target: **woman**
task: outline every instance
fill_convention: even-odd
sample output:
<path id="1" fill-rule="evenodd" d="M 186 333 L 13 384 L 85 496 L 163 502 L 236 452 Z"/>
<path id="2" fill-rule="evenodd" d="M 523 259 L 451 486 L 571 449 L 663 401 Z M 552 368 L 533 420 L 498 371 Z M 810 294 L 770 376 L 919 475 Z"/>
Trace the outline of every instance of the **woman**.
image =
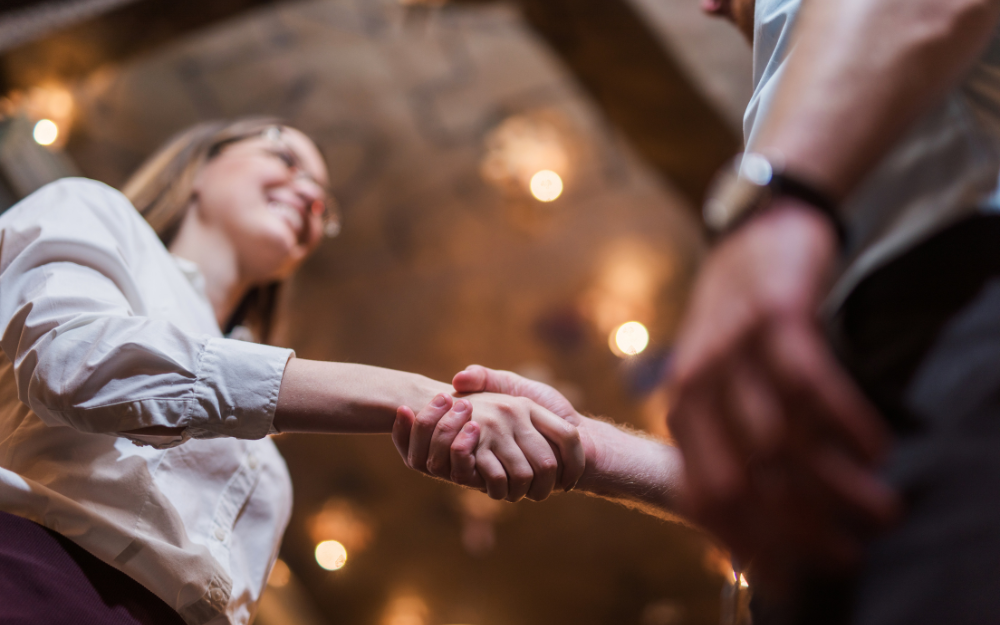
<path id="1" fill-rule="evenodd" d="M 222 337 L 222 330 L 246 323 L 265 342 L 270 332 L 276 289 L 317 246 L 324 231 L 334 233 L 338 226 L 326 185 L 327 169 L 319 150 L 305 135 L 268 118 L 199 125 L 175 138 L 141 167 L 120 193 L 97 182 L 73 178 L 44 187 L 0 217 L 0 496 L 0 622 L 9 622 L 246 623 L 251 619 L 289 517 L 291 492 L 286 467 L 267 434 L 278 432 L 366 433 L 390 431 L 398 406 L 435 404 L 469 412 L 474 405 L 479 438 L 475 465 L 495 497 L 543 499 L 557 483 L 556 466 L 564 465 L 560 485 L 572 486 L 583 471 L 583 454 L 576 428 L 530 401 L 485 393 L 452 402 L 450 386 L 417 375 L 358 365 L 302 360 L 286 349 Z"/>

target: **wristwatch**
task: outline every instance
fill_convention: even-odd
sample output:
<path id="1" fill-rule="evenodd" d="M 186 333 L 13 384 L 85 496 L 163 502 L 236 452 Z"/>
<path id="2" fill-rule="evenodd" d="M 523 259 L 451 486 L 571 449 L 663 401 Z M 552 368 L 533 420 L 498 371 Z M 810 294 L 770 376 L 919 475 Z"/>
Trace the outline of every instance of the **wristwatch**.
<path id="1" fill-rule="evenodd" d="M 842 248 L 846 238 L 846 231 L 836 209 L 836 204 L 827 194 L 807 183 L 783 172 L 781 165 L 763 154 L 748 152 L 736 157 L 729 167 L 723 168 L 716 180 L 703 209 L 703 216 L 706 226 L 713 235 L 721 236 L 735 229 L 759 210 L 768 206 L 771 200 L 778 197 L 789 197 L 801 200 L 807 205 L 821 213 L 832 222 Z"/>

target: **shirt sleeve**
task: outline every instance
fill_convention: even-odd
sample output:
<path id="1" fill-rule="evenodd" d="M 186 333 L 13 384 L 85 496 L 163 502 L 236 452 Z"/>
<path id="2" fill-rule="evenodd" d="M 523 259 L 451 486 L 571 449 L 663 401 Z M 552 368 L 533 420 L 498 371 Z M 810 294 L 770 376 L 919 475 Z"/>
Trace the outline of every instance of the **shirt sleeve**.
<path id="1" fill-rule="evenodd" d="M 185 332 L 169 321 L 148 316 L 136 277 L 136 268 L 157 261 L 169 268 L 169 257 L 145 222 L 121 193 L 94 181 L 71 179 L 47 185 L 0 217 L 0 346 L 12 364 L 19 398 L 49 426 L 69 426 L 85 432 L 113 434 L 155 426 L 183 428 L 181 436 L 126 435 L 138 443 L 168 448 L 192 438 L 232 437 L 250 439 L 261 438 L 271 432 L 280 381 L 292 350 Z"/>

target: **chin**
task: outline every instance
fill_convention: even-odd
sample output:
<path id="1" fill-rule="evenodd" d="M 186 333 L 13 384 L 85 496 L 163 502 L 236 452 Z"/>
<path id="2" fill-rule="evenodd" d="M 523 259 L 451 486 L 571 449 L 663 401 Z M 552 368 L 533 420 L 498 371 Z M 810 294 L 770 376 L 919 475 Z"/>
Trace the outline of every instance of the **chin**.
<path id="1" fill-rule="evenodd" d="M 286 233 L 269 233 L 270 236 L 254 238 L 254 243 L 246 246 L 243 256 L 245 260 L 244 265 L 252 275 L 259 276 L 259 282 L 271 282 L 289 277 L 299 265 L 304 255 L 301 247 L 295 239 Z"/>

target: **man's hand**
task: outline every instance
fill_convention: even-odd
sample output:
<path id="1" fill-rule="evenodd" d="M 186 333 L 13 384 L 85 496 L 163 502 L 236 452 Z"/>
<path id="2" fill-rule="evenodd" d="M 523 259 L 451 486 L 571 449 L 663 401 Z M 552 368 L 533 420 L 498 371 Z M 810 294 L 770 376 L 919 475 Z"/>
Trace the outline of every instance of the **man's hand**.
<path id="1" fill-rule="evenodd" d="M 461 484 L 486 490 L 492 498 L 516 501 L 526 496 L 535 501 L 545 499 L 555 487 L 570 488 L 578 481 L 585 468 L 584 452 L 577 427 L 527 398 L 489 393 L 478 393 L 470 397 L 456 400 L 444 394 L 439 395 L 415 416 L 409 407 L 400 407 L 393 429 L 393 442 L 410 468 Z M 462 434 L 459 451 L 460 461 L 452 464 L 452 443 Z M 474 445 L 475 465 L 471 467 L 461 461 L 468 458 L 467 448 Z"/>
<path id="2" fill-rule="evenodd" d="M 456 375 L 453 382 L 456 390 L 464 393 L 497 392 L 528 398 L 577 426 L 582 441 L 586 467 L 575 489 L 636 508 L 663 519 L 678 520 L 678 498 L 680 490 L 681 460 L 676 448 L 637 432 L 626 431 L 612 424 L 580 415 L 560 393 L 548 385 L 527 379 L 508 371 L 498 371 L 475 365 Z M 467 415 L 449 412 L 443 407 L 428 408 L 427 419 L 439 418 L 438 426 L 431 440 L 423 440 L 424 450 L 414 450 L 414 439 L 408 437 L 412 422 L 412 413 L 401 408 L 394 432 L 394 439 L 403 458 L 415 453 L 431 458 L 428 464 L 442 466 L 446 459 L 450 459 L 450 480 L 459 484 L 482 489 L 483 483 L 476 471 L 476 459 L 473 453 L 477 445 L 479 428 Z"/>
<path id="3" fill-rule="evenodd" d="M 878 414 L 835 360 L 824 339 L 817 316 L 835 259 L 836 241 L 832 227 L 821 215 L 786 198 L 727 238 L 710 256 L 699 278 L 677 346 L 672 388 L 673 405 L 668 424 L 683 453 L 686 473 L 686 513 L 727 542 L 737 556 L 758 568 L 791 566 L 793 560 L 816 565 L 846 565 L 859 555 L 858 528 L 880 527 L 892 520 L 897 506 L 893 495 L 873 474 L 887 445 L 887 436 Z"/>

